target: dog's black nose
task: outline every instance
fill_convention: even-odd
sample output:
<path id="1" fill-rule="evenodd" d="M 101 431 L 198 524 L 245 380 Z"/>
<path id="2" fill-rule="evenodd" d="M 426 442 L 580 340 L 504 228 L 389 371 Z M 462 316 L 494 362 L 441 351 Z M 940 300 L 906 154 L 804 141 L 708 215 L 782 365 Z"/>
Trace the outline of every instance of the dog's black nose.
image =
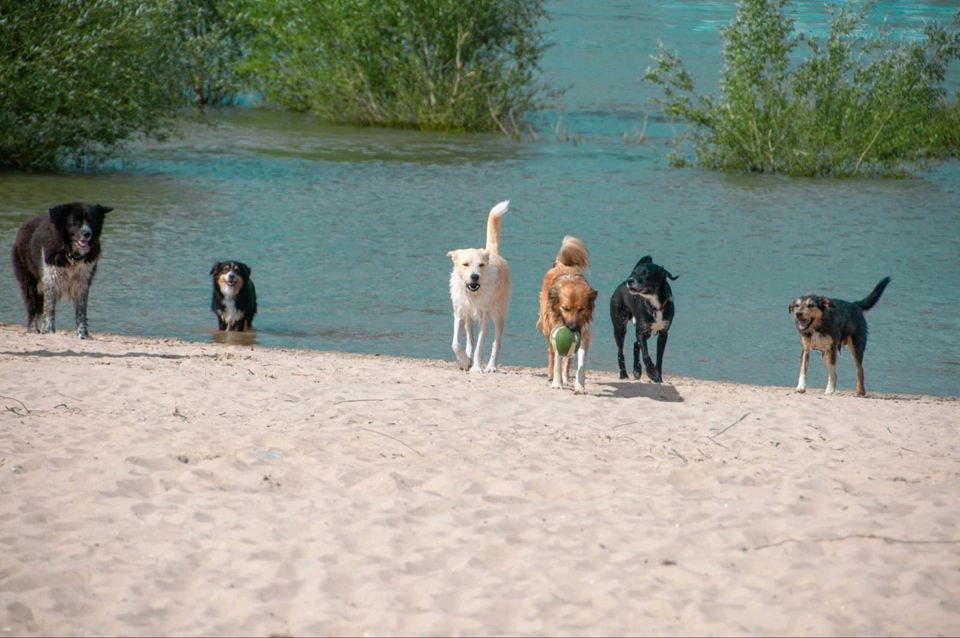
<path id="1" fill-rule="evenodd" d="M 81 237 L 84 239 L 90 239 L 92 235 L 92 233 L 90 229 L 84 228 L 81 232 Z"/>
<path id="2" fill-rule="evenodd" d="M 479 273 L 473 273 L 470 275 L 470 279 L 473 281 L 477 281 L 481 278 L 480 277 Z"/>

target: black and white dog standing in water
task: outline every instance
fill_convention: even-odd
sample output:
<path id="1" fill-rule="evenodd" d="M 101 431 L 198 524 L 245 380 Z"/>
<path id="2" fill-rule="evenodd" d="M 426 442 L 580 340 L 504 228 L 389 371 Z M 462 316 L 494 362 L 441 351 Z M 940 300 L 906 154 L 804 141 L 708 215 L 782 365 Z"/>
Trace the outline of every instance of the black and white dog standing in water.
<path id="1" fill-rule="evenodd" d="M 251 277 L 251 268 L 242 262 L 234 261 L 216 262 L 211 270 L 213 292 L 211 308 L 218 318 L 219 330 L 240 331 L 253 330 L 252 323 L 257 310 L 257 301 L 256 290 Z"/>
<path id="2" fill-rule="evenodd" d="M 634 320 L 637 337 L 633 349 L 633 372 L 636 379 L 641 378 L 640 354 L 641 350 L 648 377 L 655 382 L 662 382 L 662 364 L 670 326 L 675 312 L 672 291 L 667 279 L 674 280 L 678 279 L 661 266 L 654 263 L 651 256 L 645 256 L 636 264 L 627 280 L 620 284 L 612 294 L 610 312 L 617 347 L 620 379 L 628 378 L 623 350 L 628 321 Z M 648 339 L 657 334 L 657 357 L 655 366 L 648 353 Z"/>
<path id="3" fill-rule="evenodd" d="M 27 317 L 27 329 L 43 333 L 54 332 L 56 304 L 62 296 L 74 301 L 76 326 L 79 337 L 85 340 L 89 335 L 87 313 L 88 296 L 100 255 L 100 237 L 105 215 L 113 208 L 94 204 L 75 202 L 59 205 L 49 209 L 48 214 L 35 217 L 24 222 L 18 230 L 12 251 L 13 271 L 20 286 Z"/>

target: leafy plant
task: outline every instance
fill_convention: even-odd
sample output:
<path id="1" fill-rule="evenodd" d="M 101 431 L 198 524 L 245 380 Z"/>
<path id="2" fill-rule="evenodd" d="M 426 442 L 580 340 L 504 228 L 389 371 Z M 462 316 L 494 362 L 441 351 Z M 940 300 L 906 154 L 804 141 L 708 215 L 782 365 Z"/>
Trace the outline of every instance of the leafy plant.
<path id="1" fill-rule="evenodd" d="M 171 130 L 177 106 L 183 103 L 185 92 L 177 38 L 172 34 L 161 2 L 114 0 L 61 1 L 55 0 L 0 0 L 0 125 L 0 164 L 29 168 L 54 168 L 66 165 L 88 166 L 114 154 L 130 139 L 139 134 L 160 138 Z"/>
<path id="2" fill-rule="evenodd" d="M 545 14 L 542 0 L 334 0 L 318 3 L 306 3 L 293 0 L 247 0 L 244 9 L 254 35 L 249 56 L 242 66 L 253 84 L 261 88 L 267 101 L 294 110 L 310 110 L 333 122 L 443 130 L 503 131 L 517 137 L 526 114 L 542 109 L 551 93 L 538 83 L 539 62 L 546 47 L 538 25 Z"/>
<path id="3" fill-rule="evenodd" d="M 740 0 L 733 23 L 722 30 L 724 65 L 719 95 L 697 95 L 692 78 L 676 54 L 668 52 L 662 44 L 653 68 L 648 69 L 644 78 L 663 87 L 665 96 L 659 102 L 668 115 L 684 119 L 691 127 L 680 139 L 672 161 L 679 166 L 687 163 L 683 143 L 690 142 L 697 163 L 714 169 L 781 172 L 793 175 L 857 175 L 867 173 L 899 175 L 951 144 L 942 124 L 951 113 L 943 83 L 949 61 L 960 54 L 960 35 L 936 23 L 925 26 L 923 38 L 897 42 L 885 31 L 869 37 L 859 36 L 871 3 L 830 6 L 830 29 L 826 41 L 794 32 L 794 22 L 784 13 L 788 0 Z M 801 44 L 806 46 L 806 58 L 796 62 Z M 960 11 L 954 25 L 960 24 Z"/>

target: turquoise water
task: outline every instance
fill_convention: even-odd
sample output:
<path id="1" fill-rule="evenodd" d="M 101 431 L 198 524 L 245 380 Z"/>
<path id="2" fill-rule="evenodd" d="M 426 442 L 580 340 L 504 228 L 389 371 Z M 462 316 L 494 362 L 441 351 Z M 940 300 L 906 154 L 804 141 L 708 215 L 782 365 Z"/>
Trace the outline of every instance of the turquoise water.
<path id="1" fill-rule="evenodd" d="M 638 259 L 647 253 L 681 278 L 672 284 L 678 308 L 665 361 L 665 380 L 673 374 L 785 386 L 797 383 L 799 343 L 786 307 L 797 295 L 811 291 L 850 300 L 863 298 L 884 275 L 894 280 L 869 318 L 870 335 L 865 364 L 867 390 L 960 396 L 960 162 L 951 162 L 911 180 L 808 180 L 668 168 L 665 158 L 670 130 L 647 101 L 656 91 L 639 81 L 659 38 L 680 52 L 703 88 L 714 88 L 720 63 L 718 28 L 730 19 L 735 2 L 690 1 L 657 3 L 550 2 L 553 46 L 543 64 L 547 82 L 568 89 L 558 110 L 542 116 L 537 137 L 518 144 L 495 136 L 455 136 L 323 126 L 304 116 L 236 109 L 211 118 L 212 125 L 185 123 L 182 138 L 138 149 L 133 161 L 112 172 L 77 174 L 0 173 L 0 251 L 7 255 L 19 222 L 61 201 L 90 200 L 113 206 L 104 231 L 104 255 L 90 301 L 91 331 L 178 337 L 202 342 L 215 339 L 208 272 L 215 259 L 238 259 L 251 264 L 261 300 L 254 343 L 264 346 L 337 350 L 447 359 L 452 363 L 448 249 L 482 245 L 488 208 L 502 199 L 513 202 L 503 224 L 502 250 L 513 270 L 514 290 L 501 359 L 507 365 L 545 365 L 543 338 L 535 331 L 538 287 L 565 234 L 577 234 L 592 252 L 591 282 L 600 292 L 590 368 L 616 370 L 608 297 Z M 919 25 L 924 18 L 948 18 L 957 2 L 885 2 L 875 9 L 895 28 Z M 0 263 L 0 323 L 21 323 L 23 314 L 7 258 Z M 797 2 L 799 26 L 812 32 L 824 28 L 820 2 Z M 844 353 L 839 368 L 840 390 L 853 390 L 853 361 Z M 822 389 L 827 377 L 817 356 L 807 382 Z M 61 312 L 60 328 L 68 327 L 72 312 Z M 647 120 L 644 143 L 632 143 Z"/>

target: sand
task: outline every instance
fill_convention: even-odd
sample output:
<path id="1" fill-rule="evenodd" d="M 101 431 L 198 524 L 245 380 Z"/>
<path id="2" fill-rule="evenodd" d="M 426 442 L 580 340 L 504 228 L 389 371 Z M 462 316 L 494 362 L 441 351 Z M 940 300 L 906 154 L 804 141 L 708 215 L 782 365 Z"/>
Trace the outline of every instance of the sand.
<path id="1" fill-rule="evenodd" d="M 471 375 L 446 362 L 97 334 L 83 342 L 70 333 L 29 335 L 19 326 L 0 326 L 0 630 L 3 635 L 951 635 L 960 634 L 960 401 L 933 397 L 821 393 L 669 377 L 663 385 L 619 380 L 612 373 L 587 372 L 587 397 L 549 389 L 543 370 L 507 367 L 497 374 Z"/>

